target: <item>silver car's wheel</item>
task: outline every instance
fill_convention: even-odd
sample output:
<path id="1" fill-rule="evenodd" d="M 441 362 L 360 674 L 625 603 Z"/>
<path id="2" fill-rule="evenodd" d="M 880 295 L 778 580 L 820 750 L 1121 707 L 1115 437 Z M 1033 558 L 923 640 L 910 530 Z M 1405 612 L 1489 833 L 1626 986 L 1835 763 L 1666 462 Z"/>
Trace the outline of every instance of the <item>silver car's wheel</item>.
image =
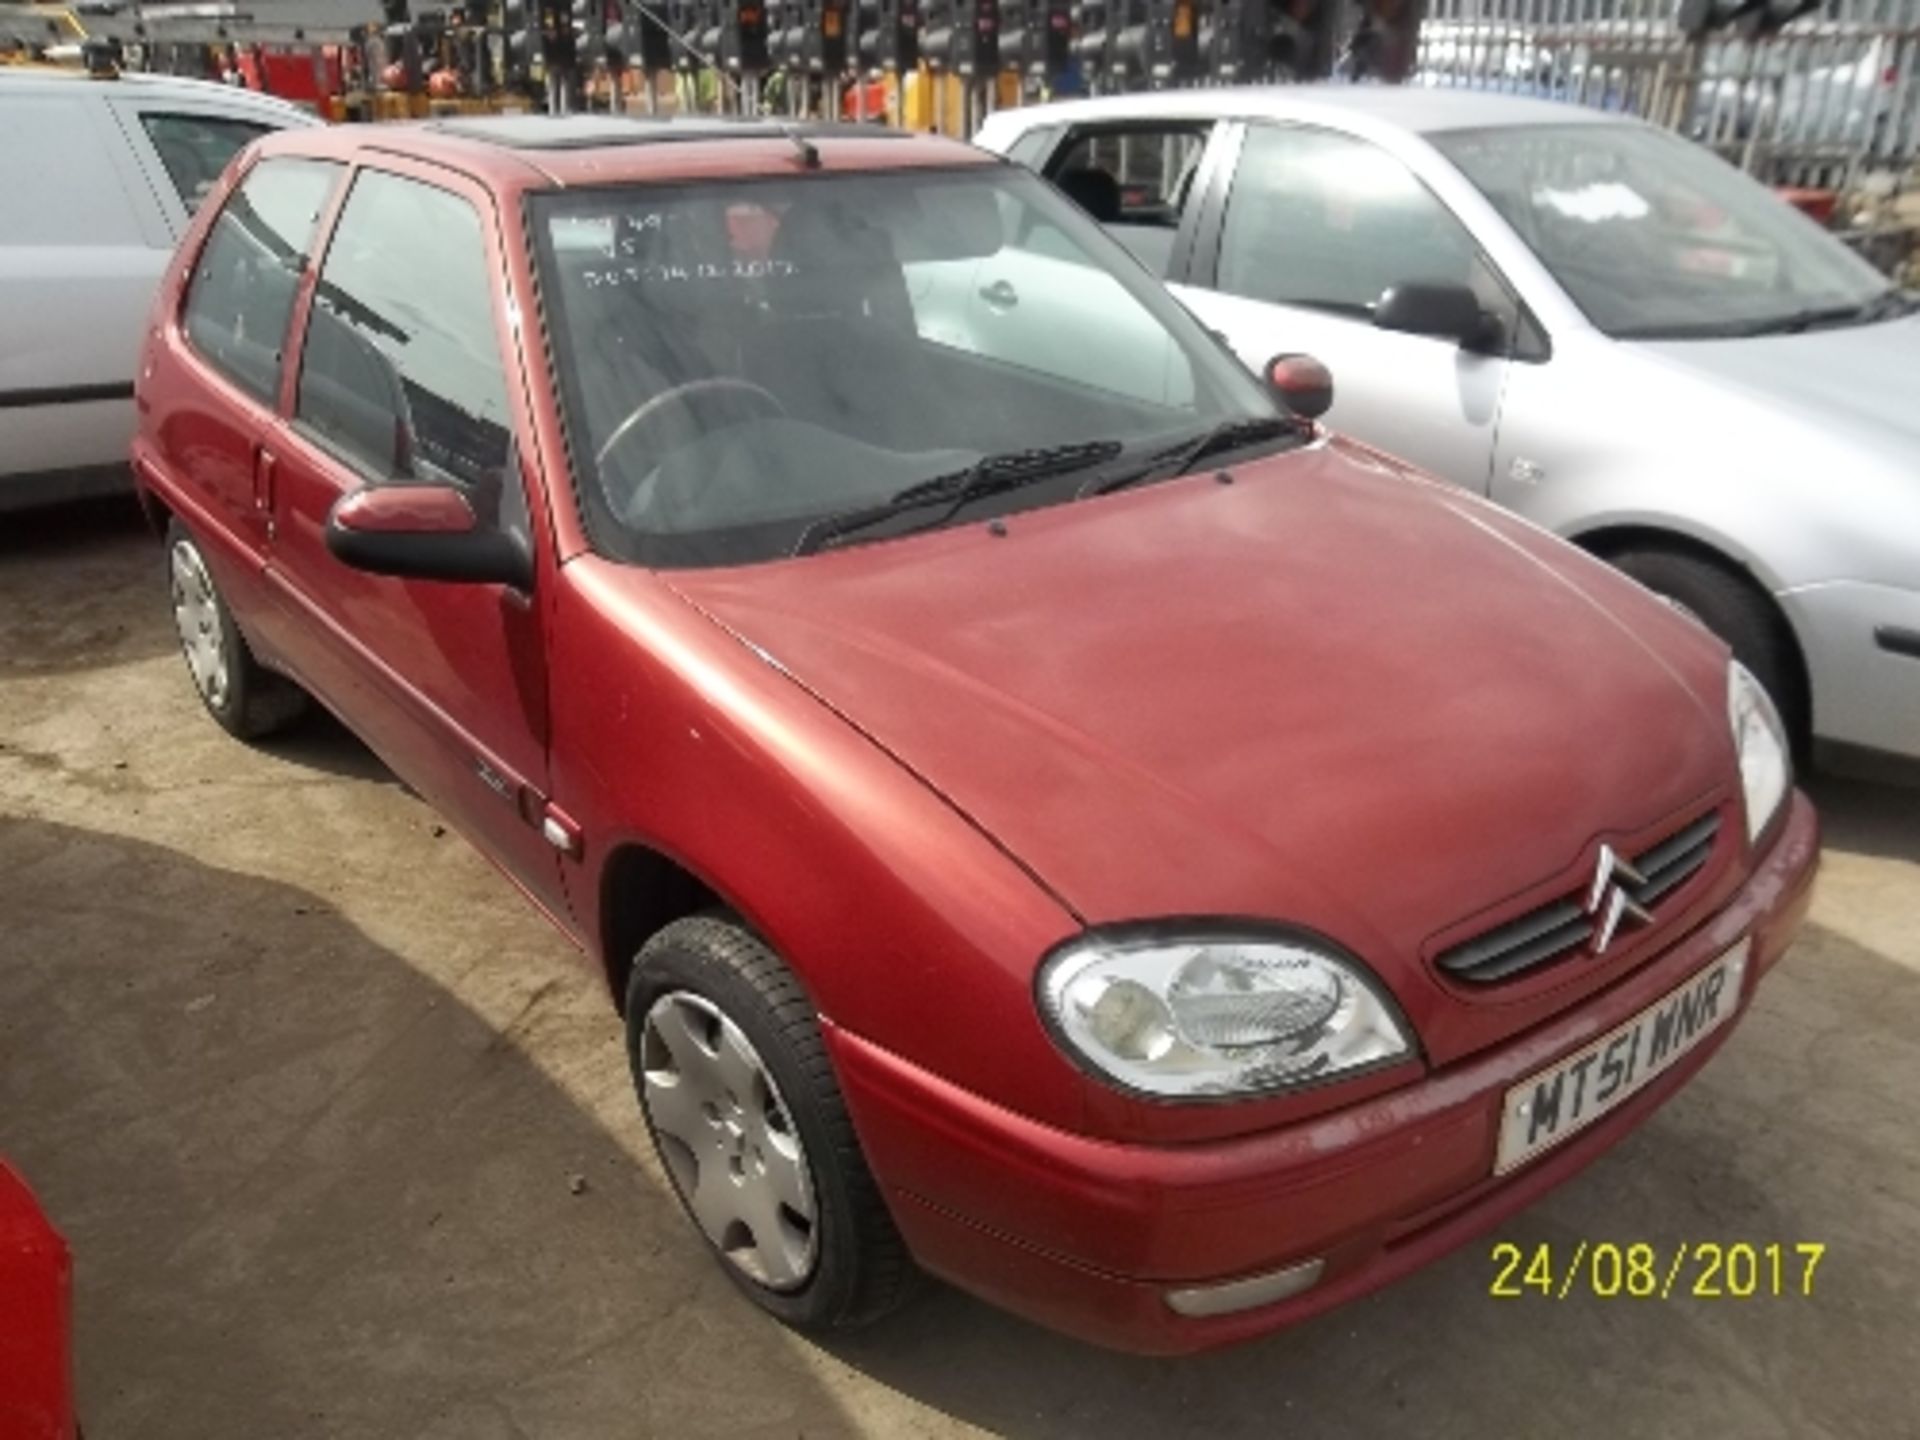
<path id="1" fill-rule="evenodd" d="M 1730 564 L 1669 548 L 1647 545 L 1603 553 L 1614 565 L 1723 640 L 1769 691 L 1792 735 L 1799 758 L 1806 759 L 1811 738 L 1811 717 L 1805 668 L 1791 630 L 1779 608 L 1765 590 Z"/>
<path id="2" fill-rule="evenodd" d="M 231 675 L 217 598 L 213 583 L 193 542 L 183 536 L 175 539 L 170 551 L 171 596 L 176 628 L 192 678 L 203 700 L 216 711 L 227 708 Z"/>
<path id="3" fill-rule="evenodd" d="M 716 1004 L 686 990 L 660 994 L 647 1011 L 641 1038 L 642 1101 L 671 1176 L 699 1227 L 727 1260 L 753 1281 L 779 1292 L 804 1286 L 814 1270 L 818 1245 L 818 1206 L 805 1148 L 776 1081 L 747 1036 Z"/>

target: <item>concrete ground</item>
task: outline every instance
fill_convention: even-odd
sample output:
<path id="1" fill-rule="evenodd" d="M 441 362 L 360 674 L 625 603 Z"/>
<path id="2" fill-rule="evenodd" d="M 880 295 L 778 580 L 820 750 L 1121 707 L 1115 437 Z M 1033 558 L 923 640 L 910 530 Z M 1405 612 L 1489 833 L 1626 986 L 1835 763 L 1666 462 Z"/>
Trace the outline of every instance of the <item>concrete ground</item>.
<path id="1" fill-rule="evenodd" d="M 1920 1435 L 1920 1123 L 1920 791 L 1818 784 L 1831 841 L 1810 927 L 1721 1056 L 1652 1125 L 1501 1233 L 1356 1306 L 1239 1350 L 1170 1363 L 1088 1350 L 942 1289 L 874 1332 L 822 1345 L 787 1333 L 748 1308 L 694 1244 L 645 1149 L 613 1015 L 598 981 L 487 865 L 330 721 L 256 750 L 228 740 L 202 713 L 169 634 L 158 548 L 121 506 L 0 525 L 0 1147 L 34 1183 L 76 1253 L 79 1391 L 88 1437 L 526 1437 L 935 1435 L 1274 1436 L 1334 1434 L 1815 1437 Z M 1490 1299 L 1495 1239 L 1570 1248 L 1581 1241 L 1825 1243 L 1811 1299 Z"/>

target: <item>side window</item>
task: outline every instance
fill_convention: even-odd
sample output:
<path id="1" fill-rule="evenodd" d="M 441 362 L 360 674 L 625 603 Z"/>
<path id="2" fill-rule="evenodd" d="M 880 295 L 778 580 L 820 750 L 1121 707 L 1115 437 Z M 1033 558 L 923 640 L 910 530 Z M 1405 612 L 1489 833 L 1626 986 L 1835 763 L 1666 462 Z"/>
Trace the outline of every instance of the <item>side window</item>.
<path id="1" fill-rule="evenodd" d="M 1053 146 L 1060 133 L 1060 126 L 1035 126 L 1024 132 L 1013 141 L 1006 152 L 1009 159 L 1034 169 Z"/>
<path id="2" fill-rule="evenodd" d="M 185 208 L 191 214 L 215 185 L 231 158 L 250 141 L 270 131 L 270 126 L 227 117 L 142 111 L 139 118 Z"/>
<path id="3" fill-rule="evenodd" d="M 467 201 L 425 183 L 364 169 L 354 183 L 322 265 L 303 352 L 295 418 L 375 480 L 418 479 L 492 488 L 500 484 L 510 452 L 510 417 L 480 217 Z"/>
<path id="4" fill-rule="evenodd" d="M 288 158 L 262 160 L 225 202 L 197 258 L 184 305 L 183 324 L 189 342 L 199 354 L 258 399 L 272 404 L 278 389 L 282 351 L 300 275 L 310 257 L 318 220 L 342 167 L 332 162 Z"/>
<path id="5" fill-rule="evenodd" d="M 0 245 L 99 246 L 143 244 L 136 219 L 86 99 L 28 94 L 0 97 L 0 194 L 8 198 L 0 207 Z"/>
<path id="6" fill-rule="evenodd" d="M 1147 267 L 1163 277 L 1168 271 L 1174 241 L 1206 143 L 1210 127 L 1188 123 L 1160 128 L 1132 127 L 1083 131 L 1073 136 L 1049 165 L 1049 175 L 1065 193 L 1101 223 Z"/>
<path id="7" fill-rule="evenodd" d="M 1230 193 L 1221 241 L 1217 289 L 1257 300 L 1328 310 L 1365 318 L 1388 287 L 1412 281 L 1467 284 L 1500 311 L 1511 309 L 1502 287 L 1460 221 L 1397 159 L 1369 143 L 1327 131 L 1257 125 L 1249 128 Z"/>

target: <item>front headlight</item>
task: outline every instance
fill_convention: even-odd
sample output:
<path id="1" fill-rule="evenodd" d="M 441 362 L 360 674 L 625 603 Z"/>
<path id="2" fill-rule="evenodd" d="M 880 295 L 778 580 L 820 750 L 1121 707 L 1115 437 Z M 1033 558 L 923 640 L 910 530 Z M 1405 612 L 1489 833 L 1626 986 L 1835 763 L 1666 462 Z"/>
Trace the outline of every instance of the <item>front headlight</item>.
<path id="1" fill-rule="evenodd" d="M 1038 979 L 1041 1002 L 1058 1033 L 1075 1052 L 1125 1087 L 1167 1097 L 1211 1097 L 1292 1088 L 1389 1063 L 1411 1053 L 1410 1041 L 1397 1015 L 1359 964 L 1301 940 L 1229 936 L 1183 939 L 1089 936 L 1052 955 Z"/>
<path id="2" fill-rule="evenodd" d="M 1789 741 L 1776 708 L 1756 677 L 1737 661 L 1731 661 L 1728 674 L 1728 705 L 1730 722 L 1742 781 L 1747 832 L 1750 844 L 1757 841 L 1779 809 L 1791 788 L 1792 774 Z"/>

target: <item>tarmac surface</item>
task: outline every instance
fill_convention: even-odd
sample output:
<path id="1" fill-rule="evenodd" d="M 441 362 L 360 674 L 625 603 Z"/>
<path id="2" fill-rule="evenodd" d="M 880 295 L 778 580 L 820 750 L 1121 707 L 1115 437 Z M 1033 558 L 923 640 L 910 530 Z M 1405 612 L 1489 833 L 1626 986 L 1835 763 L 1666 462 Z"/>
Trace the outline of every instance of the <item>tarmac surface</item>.
<path id="1" fill-rule="evenodd" d="M 26 1175 L 75 1250 L 79 1397 L 88 1439 L 323 1436 L 522 1440 L 550 1437 L 1167 1436 L 1920 1436 L 1920 790 L 1816 780 L 1829 845 L 1809 927 L 1720 1056 L 1646 1128 L 1504 1230 L 1366 1301 L 1244 1348 L 1171 1362 L 1117 1357 L 1056 1337 L 940 1287 L 876 1330 L 823 1344 L 784 1331 L 745 1304 L 695 1243 L 647 1150 L 604 985 L 518 895 L 339 726 L 321 717 L 257 750 L 227 739 L 202 712 L 170 633 L 159 546 L 124 504 L 0 522 L 0 1148 Z M 1490 1297 L 1500 1240 L 1567 1259 L 1578 1244 L 1782 1243 L 1797 1293 L 1797 1243 L 1824 1244 L 1811 1295 L 1671 1299 Z"/>

